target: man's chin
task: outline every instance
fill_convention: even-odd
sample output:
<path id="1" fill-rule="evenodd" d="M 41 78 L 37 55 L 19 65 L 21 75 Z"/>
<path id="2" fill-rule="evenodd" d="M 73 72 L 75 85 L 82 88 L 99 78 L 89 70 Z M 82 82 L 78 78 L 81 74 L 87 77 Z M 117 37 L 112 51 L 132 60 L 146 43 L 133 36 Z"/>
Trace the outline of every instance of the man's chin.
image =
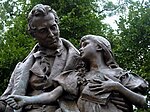
<path id="1" fill-rule="evenodd" d="M 58 44 L 56 43 L 53 44 L 49 46 L 47 46 L 47 48 L 51 49 L 55 49 L 54 50 L 58 48 Z"/>

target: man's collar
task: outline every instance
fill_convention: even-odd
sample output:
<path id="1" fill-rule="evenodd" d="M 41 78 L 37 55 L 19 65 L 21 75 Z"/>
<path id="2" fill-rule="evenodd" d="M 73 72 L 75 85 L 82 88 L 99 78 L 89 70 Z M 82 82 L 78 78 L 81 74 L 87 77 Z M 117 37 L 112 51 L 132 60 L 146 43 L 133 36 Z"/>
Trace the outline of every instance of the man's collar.
<path id="1" fill-rule="evenodd" d="M 46 48 L 43 47 L 38 44 L 38 48 L 39 47 L 37 52 L 33 54 L 35 58 L 43 56 L 60 56 L 61 55 L 64 48 L 63 44 L 61 40 L 59 40 L 60 44 L 60 46 L 55 50 L 50 49 Z"/>

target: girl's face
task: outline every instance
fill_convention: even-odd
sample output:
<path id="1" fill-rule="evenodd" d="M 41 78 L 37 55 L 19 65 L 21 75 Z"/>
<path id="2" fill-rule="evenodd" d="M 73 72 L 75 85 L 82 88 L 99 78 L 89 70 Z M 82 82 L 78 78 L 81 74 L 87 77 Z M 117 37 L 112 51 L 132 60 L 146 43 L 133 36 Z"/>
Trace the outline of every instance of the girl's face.
<path id="1" fill-rule="evenodd" d="M 84 60 L 88 61 L 93 60 L 96 56 L 97 51 L 96 50 L 96 43 L 93 42 L 93 41 L 86 39 L 88 40 L 85 40 L 80 43 L 81 47 L 79 50 L 80 52 L 81 59 Z"/>

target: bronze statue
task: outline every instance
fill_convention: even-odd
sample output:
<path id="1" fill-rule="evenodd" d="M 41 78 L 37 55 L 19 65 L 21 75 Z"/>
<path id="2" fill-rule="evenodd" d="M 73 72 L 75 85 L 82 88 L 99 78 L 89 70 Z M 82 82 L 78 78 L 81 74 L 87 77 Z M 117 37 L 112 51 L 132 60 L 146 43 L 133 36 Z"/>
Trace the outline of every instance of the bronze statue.
<path id="1" fill-rule="evenodd" d="M 62 72 L 68 70 L 74 69 L 79 59 L 79 51 L 68 41 L 62 38 L 60 38 L 60 33 L 58 24 L 59 22 L 58 17 L 55 11 L 50 6 L 46 5 L 39 4 L 35 6 L 34 6 L 32 10 L 30 12 L 28 16 L 28 28 L 29 32 L 37 41 L 38 42 L 30 53 L 23 61 L 18 63 L 12 74 L 7 88 L 3 94 L 0 99 L 0 112 L 13 112 L 13 110 L 10 106 L 6 104 L 5 100 L 8 96 L 9 95 L 17 95 L 30 96 L 39 95 L 39 94 L 52 91 L 55 87 L 52 81 L 52 79 L 59 75 Z M 58 109 L 59 105 L 57 101 L 56 101 L 52 103 L 54 104 L 44 105 L 31 105 L 24 107 L 19 110 L 15 110 L 18 112 L 54 112 Z"/>
<path id="2" fill-rule="evenodd" d="M 126 71 L 119 67 L 114 58 L 109 41 L 103 37 L 94 35 L 87 35 L 82 37 L 80 43 L 81 44 L 80 53 L 81 58 L 85 64 L 78 67 L 74 70 L 69 70 L 65 71 L 53 79 L 56 88 L 53 91 L 30 97 L 31 96 L 27 96 L 13 95 L 9 96 L 6 101 L 12 108 L 18 109 L 25 105 L 42 104 L 50 104 L 58 100 L 60 108 L 60 111 L 65 112 L 133 112 L 133 105 L 139 107 L 146 108 L 147 106 L 146 97 L 143 95 L 148 87 L 148 83 L 145 80 L 133 73 Z M 76 101 L 76 103 L 73 102 Z"/>

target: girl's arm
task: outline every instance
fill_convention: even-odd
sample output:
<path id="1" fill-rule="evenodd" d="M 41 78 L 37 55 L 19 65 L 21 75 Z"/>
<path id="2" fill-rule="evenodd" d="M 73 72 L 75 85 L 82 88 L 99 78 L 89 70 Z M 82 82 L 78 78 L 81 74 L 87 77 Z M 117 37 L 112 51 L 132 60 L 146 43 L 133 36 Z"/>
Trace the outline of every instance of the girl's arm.
<path id="1" fill-rule="evenodd" d="M 101 94 L 105 92 L 118 91 L 120 93 L 134 105 L 140 107 L 145 107 L 147 106 L 146 97 L 140 94 L 134 92 L 124 86 L 120 83 L 112 80 L 107 77 L 104 77 L 108 79 L 105 81 L 96 80 L 96 82 L 100 82 L 99 83 L 91 85 L 90 88 L 91 91 L 96 91 L 96 94 Z"/>
<path id="2" fill-rule="evenodd" d="M 119 83 L 116 85 L 119 87 L 116 87 L 118 92 L 119 92 L 127 98 L 130 102 L 136 106 L 141 107 L 147 107 L 147 104 L 146 97 L 142 95 L 132 91 L 121 84 Z"/>

